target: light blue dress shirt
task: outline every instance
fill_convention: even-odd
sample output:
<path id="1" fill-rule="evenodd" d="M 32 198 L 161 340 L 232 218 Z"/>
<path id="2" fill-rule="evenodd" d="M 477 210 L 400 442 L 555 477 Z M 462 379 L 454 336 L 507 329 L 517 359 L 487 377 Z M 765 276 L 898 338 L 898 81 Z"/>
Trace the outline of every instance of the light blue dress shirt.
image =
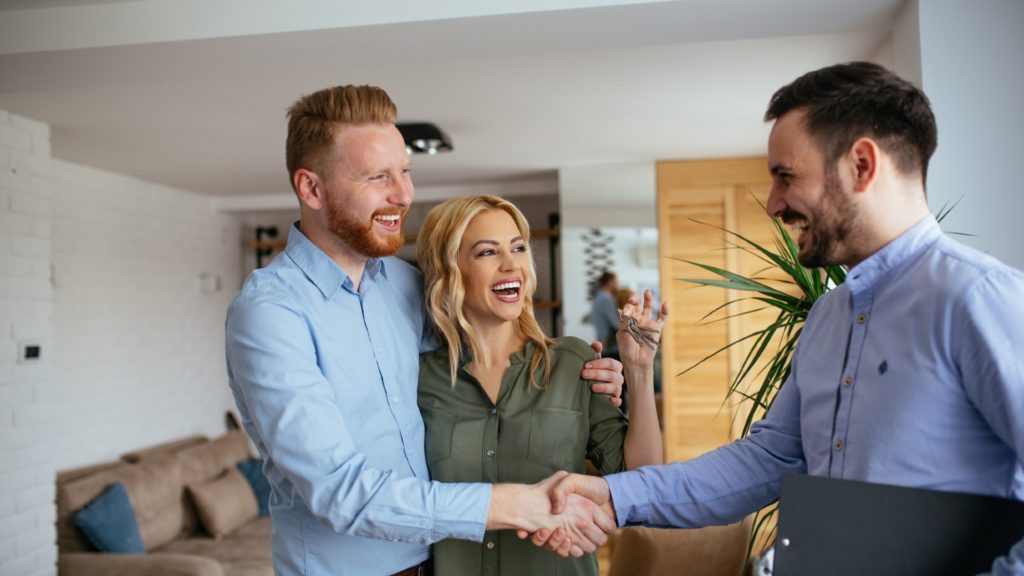
<path id="1" fill-rule="evenodd" d="M 733 522 L 777 499 L 782 474 L 795 473 L 995 496 L 1024 500 L 1024 368 L 1020 345 L 1024 340 L 1024 273 L 947 238 L 931 216 L 849 271 L 846 282 L 820 298 L 810 312 L 793 359 L 791 375 L 781 389 L 767 418 L 753 426 L 748 437 L 687 462 L 641 469 L 607 477 L 619 522 L 690 527 Z M 1019 542 L 993 566 L 994 575 L 1024 574 L 1024 542 Z"/>
<path id="2" fill-rule="evenodd" d="M 270 509 L 274 526 L 271 542 L 276 575 L 388 575 L 422 562 L 429 556 L 429 544 L 447 537 L 482 541 L 491 492 L 489 484 L 445 484 L 429 481 L 424 452 L 424 427 L 417 405 L 418 358 L 424 339 L 424 316 L 419 273 L 395 257 L 369 260 L 357 293 L 351 279 L 293 225 L 285 251 L 264 268 L 253 272 L 227 311 L 226 352 L 229 381 L 244 426 L 264 459 L 264 470 L 272 487 Z"/>

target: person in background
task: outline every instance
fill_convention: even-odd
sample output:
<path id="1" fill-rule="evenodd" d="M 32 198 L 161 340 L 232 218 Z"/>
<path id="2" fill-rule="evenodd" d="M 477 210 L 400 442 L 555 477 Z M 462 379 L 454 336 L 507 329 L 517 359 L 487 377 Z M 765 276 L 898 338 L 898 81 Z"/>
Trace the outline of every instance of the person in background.
<path id="1" fill-rule="evenodd" d="M 228 309 L 226 324 L 226 355 L 229 383 L 245 429 L 263 457 L 263 469 L 272 489 L 269 506 L 274 526 L 271 545 L 276 575 L 423 575 L 431 542 L 451 537 L 480 542 L 486 531 L 528 525 L 548 529 L 557 525 L 572 530 L 571 553 L 579 555 L 603 542 L 607 517 L 582 498 L 567 516 L 551 516 L 543 487 L 518 484 L 445 484 L 429 480 L 424 453 L 424 427 L 416 402 L 419 353 L 433 346 L 426 323 L 419 272 L 393 256 L 404 244 L 403 221 L 413 197 L 409 155 L 395 123 L 397 109 L 384 90 L 370 86 L 337 86 L 306 95 L 290 108 L 286 152 L 290 181 L 300 204 L 300 220 L 290 230 L 286 249 L 266 267 L 252 272 Z M 582 377 L 621 385 L 617 363 L 607 359 L 588 363 Z"/>
<path id="2" fill-rule="evenodd" d="M 596 331 L 596 339 L 605 345 L 604 356 L 618 358 L 618 351 L 616 345 L 615 335 L 619 325 L 617 298 L 619 287 L 618 279 L 615 273 L 605 269 L 599 277 L 597 282 L 598 286 L 593 299 L 590 317 Z"/>
<path id="3" fill-rule="evenodd" d="M 641 523 L 665 526 L 692 527 L 733 522 L 779 498 L 781 476 L 794 473 L 1024 500 L 1024 368 L 1019 343 L 1024 341 L 1024 273 L 944 235 L 929 209 L 925 194 L 928 163 L 937 145 L 937 127 L 928 99 L 920 89 L 879 65 L 858 61 L 812 71 L 774 93 L 764 118 L 774 122 L 767 146 L 772 182 L 767 212 L 796 230 L 800 262 L 808 267 L 843 265 L 849 268 L 845 282 L 818 298 L 806 320 L 789 374 L 765 419 L 752 426 L 749 436 L 689 461 L 596 478 L 574 475 L 562 480 L 553 493 L 556 504 L 568 493 L 582 493 L 609 507 L 620 525 Z M 1024 576 L 1024 539 L 993 561 L 991 575 Z"/>
<path id="4" fill-rule="evenodd" d="M 442 346 L 420 357 L 419 404 L 425 422 L 427 462 L 432 478 L 446 482 L 538 482 L 561 470 L 583 472 L 588 458 L 600 475 L 663 462 L 663 449 L 654 400 L 653 361 L 668 307 L 663 306 L 657 319 L 652 318 L 652 294 L 646 290 L 642 306 L 634 295 L 623 302 L 617 338 L 629 389 L 630 419 L 579 381 L 581 369 L 596 353 L 583 341 L 574 337 L 547 338 L 534 316 L 532 298 L 536 285 L 535 267 L 530 248 L 530 229 L 523 215 L 513 204 L 496 196 L 475 196 L 448 200 L 430 211 L 418 235 L 418 260 L 424 276 L 427 308 Z M 512 532 L 487 532 L 482 543 L 451 539 L 434 544 L 434 567 L 436 576 L 548 574 L 597 576 L 596 555 L 564 559 L 516 538 Z"/>

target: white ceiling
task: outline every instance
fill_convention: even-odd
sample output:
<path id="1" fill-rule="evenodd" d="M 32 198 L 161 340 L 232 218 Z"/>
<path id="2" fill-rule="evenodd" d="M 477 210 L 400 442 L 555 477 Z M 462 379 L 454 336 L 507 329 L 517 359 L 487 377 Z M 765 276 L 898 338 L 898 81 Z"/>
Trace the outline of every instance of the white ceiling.
<path id="1" fill-rule="evenodd" d="M 763 153 L 768 128 L 760 120 L 771 92 L 803 72 L 835 62 L 875 57 L 903 0 L 690 0 L 641 3 L 624 0 L 528 0 L 491 2 L 384 0 L 374 2 L 244 0 L 141 0 L 116 2 L 0 0 L 0 108 L 49 123 L 53 156 L 214 196 L 282 194 L 288 191 L 283 155 L 286 108 L 300 95 L 334 84 L 367 83 L 383 86 L 398 104 L 401 121 L 435 121 L 454 140 L 454 153 L 414 159 L 414 180 L 420 187 L 493 186 L 496 181 L 538 181 L 565 167 Z"/>

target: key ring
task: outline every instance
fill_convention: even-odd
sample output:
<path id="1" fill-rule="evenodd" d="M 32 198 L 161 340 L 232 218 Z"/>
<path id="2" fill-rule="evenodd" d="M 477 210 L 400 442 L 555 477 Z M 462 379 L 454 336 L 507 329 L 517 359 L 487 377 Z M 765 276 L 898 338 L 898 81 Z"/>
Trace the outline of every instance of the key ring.
<path id="1" fill-rule="evenodd" d="M 639 345 L 648 347 L 655 350 L 658 348 L 660 340 L 660 331 L 655 329 L 640 326 L 635 317 L 623 315 L 621 308 L 619 311 L 619 329 L 623 330 L 631 336 Z"/>

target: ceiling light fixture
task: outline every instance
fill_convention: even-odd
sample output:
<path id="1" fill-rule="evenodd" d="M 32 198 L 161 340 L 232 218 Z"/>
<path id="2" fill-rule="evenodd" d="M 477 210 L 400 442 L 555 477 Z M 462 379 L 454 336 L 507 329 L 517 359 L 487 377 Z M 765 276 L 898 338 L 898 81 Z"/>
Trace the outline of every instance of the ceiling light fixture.
<path id="1" fill-rule="evenodd" d="M 400 123 L 396 126 L 402 135 L 409 154 L 425 153 L 430 155 L 453 150 L 453 146 L 449 137 L 435 125 L 431 123 Z"/>

